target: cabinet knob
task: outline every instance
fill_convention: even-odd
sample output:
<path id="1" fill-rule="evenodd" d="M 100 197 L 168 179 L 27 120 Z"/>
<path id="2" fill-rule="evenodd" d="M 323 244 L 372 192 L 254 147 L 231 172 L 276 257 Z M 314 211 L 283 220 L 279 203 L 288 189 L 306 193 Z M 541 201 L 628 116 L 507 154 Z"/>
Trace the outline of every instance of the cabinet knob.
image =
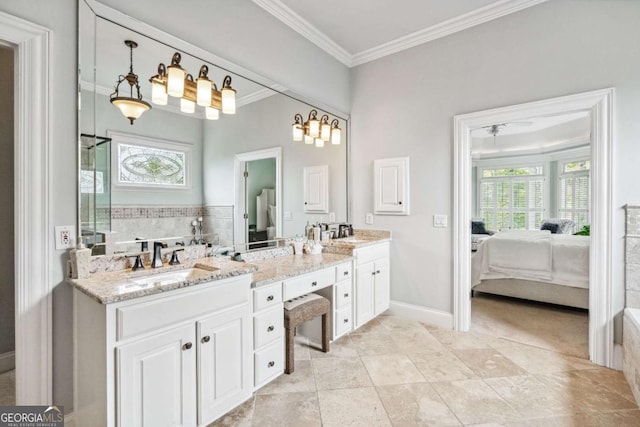
<path id="1" fill-rule="evenodd" d="M 210 340 L 210 336 L 204 336 L 201 340 L 202 343 L 208 343 Z"/>
<path id="2" fill-rule="evenodd" d="M 275 331 L 273 330 L 275 329 L 273 325 L 270 325 L 267 329 L 268 333 L 269 332 Z"/>
<path id="3" fill-rule="evenodd" d="M 376 274 L 380 274 L 380 270 L 378 270 L 377 269 Z"/>
<path id="4" fill-rule="evenodd" d="M 345 324 L 349 322 L 349 319 L 347 318 L 346 317 L 343 321 Z"/>
<path id="5" fill-rule="evenodd" d="M 345 276 L 346 276 L 350 273 L 348 271 L 344 271 L 343 274 Z"/>
<path id="6" fill-rule="evenodd" d="M 399 201 L 398 204 L 401 205 L 402 205 L 402 201 Z"/>
<path id="7" fill-rule="evenodd" d="M 268 361 L 268 367 L 271 368 L 275 366 L 275 362 L 274 361 L 270 361 L 269 363 Z"/>
<path id="8" fill-rule="evenodd" d="M 309 203 L 305 202 L 303 203 L 306 205 Z"/>
<path id="9" fill-rule="evenodd" d="M 317 284 L 317 281 L 313 281 L 311 284 L 311 286 L 317 286 L 318 282 Z"/>
<path id="10" fill-rule="evenodd" d="M 344 298 L 348 298 L 349 294 L 347 293 L 345 293 L 344 296 Z"/>
<path id="11" fill-rule="evenodd" d="M 269 295 L 267 298 L 267 301 L 272 301 L 274 300 L 274 296 L 273 295 Z"/>
<path id="12" fill-rule="evenodd" d="M 370 274 L 374 275 L 377 273 L 374 271 Z"/>
<path id="13" fill-rule="evenodd" d="M 184 351 L 189 350 L 192 348 L 192 343 L 190 342 L 185 343 L 182 347 L 182 348 Z"/>

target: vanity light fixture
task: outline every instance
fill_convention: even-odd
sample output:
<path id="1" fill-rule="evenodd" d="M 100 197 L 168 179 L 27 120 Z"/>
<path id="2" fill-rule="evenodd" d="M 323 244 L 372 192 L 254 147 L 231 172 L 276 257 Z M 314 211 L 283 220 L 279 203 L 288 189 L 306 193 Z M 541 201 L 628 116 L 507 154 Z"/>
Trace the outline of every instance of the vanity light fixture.
<path id="1" fill-rule="evenodd" d="M 304 143 L 310 145 L 315 144 L 316 147 L 324 147 L 324 143 L 330 141 L 334 145 L 339 145 L 341 142 L 341 130 L 339 127 L 339 120 L 335 119 L 330 122 L 328 114 L 322 115 L 319 121 L 317 118 L 318 113 L 315 109 L 310 111 L 307 121 L 303 123 L 303 116 L 299 114 L 295 114 L 292 126 L 292 135 L 294 141 L 304 141 Z"/>
<path id="2" fill-rule="evenodd" d="M 134 120 L 138 118 L 145 112 L 151 108 L 150 104 L 143 100 L 140 91 L 138 76 L 133 71 L 133 65 L 132 52 L 138 45 L 135 41 L 129 40 L 125 40 L 124 44 L 130 48 L 130 68 L 128 74 L 119 76 L 114 92 L 110 96 L 110 102 L 118 108 L 122 113 L 126 117 L 130 120 L 131 125 L 133 125 Z M 121 83 L 126 81 L 130 87 L 130 96 L 120 96 L 119 90 Z M 134 97 L 134 86 L 136 90 L 136 97 Z"/>
<path id="3" fill-rule="evenodd" d="M 231 86 L 231 76 L 225 76 L 221 92 L 208 76 L 209 69 L 207 65 L 202 65 L 199 71 L 198 78 L 194 80 L 192 75 L 187 73 L 185 69 L 180 65 L 181 59 L 181 53 L 175 52 L 172 58 L 171 65 L 165 68 L 164 64 L 160 63 L 158 67 L 158 74 L 149 79 L 152 84 L 152 102 L 161 105 L 167 105 L 168 96 L 180 98 L 180 110 L 185 113 L 194 113 L 196 104 L 205 108 L 205 117 L 209 120 L 218 120 L 220 110 L 225 114 L 236 114 L 236 91 Z"/>

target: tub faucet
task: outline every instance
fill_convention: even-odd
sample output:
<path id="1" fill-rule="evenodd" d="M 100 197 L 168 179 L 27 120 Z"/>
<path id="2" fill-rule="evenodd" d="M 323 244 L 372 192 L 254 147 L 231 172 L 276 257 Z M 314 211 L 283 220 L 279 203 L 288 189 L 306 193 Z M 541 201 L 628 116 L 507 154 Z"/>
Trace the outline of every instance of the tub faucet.
<path id="1" fill-rule="evenodd" d="M 161 249 L 167 247 L 167 244 L 163 242 L 159 242 L 155 241 L 153 247 L 154 245 L 153 261 L 152 259 L 151 267 L 154 268 L 163 267 Z"/>

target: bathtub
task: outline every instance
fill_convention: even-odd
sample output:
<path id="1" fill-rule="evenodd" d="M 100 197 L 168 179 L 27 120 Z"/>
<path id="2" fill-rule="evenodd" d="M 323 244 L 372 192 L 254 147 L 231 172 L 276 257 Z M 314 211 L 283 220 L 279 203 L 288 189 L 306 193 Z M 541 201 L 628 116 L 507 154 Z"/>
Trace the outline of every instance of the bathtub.
<path id="1" fill-rule="evenodd" d="M 625 308 L 623 324 L 623 368 L 624 374 L 632 390 L 637 403 L 640 405 L 640 308 Z"/>

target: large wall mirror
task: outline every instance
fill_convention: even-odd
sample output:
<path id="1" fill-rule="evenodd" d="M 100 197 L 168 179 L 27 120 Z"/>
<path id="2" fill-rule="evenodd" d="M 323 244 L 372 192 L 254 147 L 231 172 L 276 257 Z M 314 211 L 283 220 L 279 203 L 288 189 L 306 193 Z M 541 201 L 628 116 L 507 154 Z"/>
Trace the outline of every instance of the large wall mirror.
<path id="1" fill-rule="evenodd" d="M 176 244 L 203 244 L 226 245 L 301 235 L 307 222 L 346 222 L 348 218 L 348 116 L 316 106 L 276 85 L 248 78 L 219 67 L 197 48 L 190 52 L 188 42 L 176 44 L 176 38 L 161 39 L 159 29 L 149 36 L 129 19 L 119 22 L 95 12 L 95 2 L 80 1 L 79 6 L 80 33 L 79 66 L 80 70 L 79 153 L 79 228 L 85 244 L 99 254 L 140 249 L 141 245 L 127 242 L 166 239 Z M 176 51 L 181 55 L 180 65 L 196 80 L 202 65 L 208 66 L 208 78 L 221 90 L 226 75 L 231 77 L 231 85 L 236 91 L 236 114 L 220 114 L 217 120 L 207 120 L 205 108 L 196 104 L 194 113 L 182 113 L 179 98 L 169 97 L 165 106 L 152 103 L 150 78 L 157 74 L 160 62 L 168 68 Z M 292 140 L 292 124 L 297 113 L 306 119 L 312 110 L 316 110 L 318 119 L 326 115 L 342 129 L 341 144 L 326 142 L 322 148 Z M 131 123 L 109 100 L 120 76 L 128 74 L 131 66 L 138 78 L 142 98 L 153 107 Z M 327 165 L 328 169 L 328 210 L 313 212 L 305 209 L 303 172 L 306 167 Z M 120 85 L 119 96 L 132 96 L 127 81 Z M 137 48 L 124 43 L 128 40 L 135 41 Z"/>

